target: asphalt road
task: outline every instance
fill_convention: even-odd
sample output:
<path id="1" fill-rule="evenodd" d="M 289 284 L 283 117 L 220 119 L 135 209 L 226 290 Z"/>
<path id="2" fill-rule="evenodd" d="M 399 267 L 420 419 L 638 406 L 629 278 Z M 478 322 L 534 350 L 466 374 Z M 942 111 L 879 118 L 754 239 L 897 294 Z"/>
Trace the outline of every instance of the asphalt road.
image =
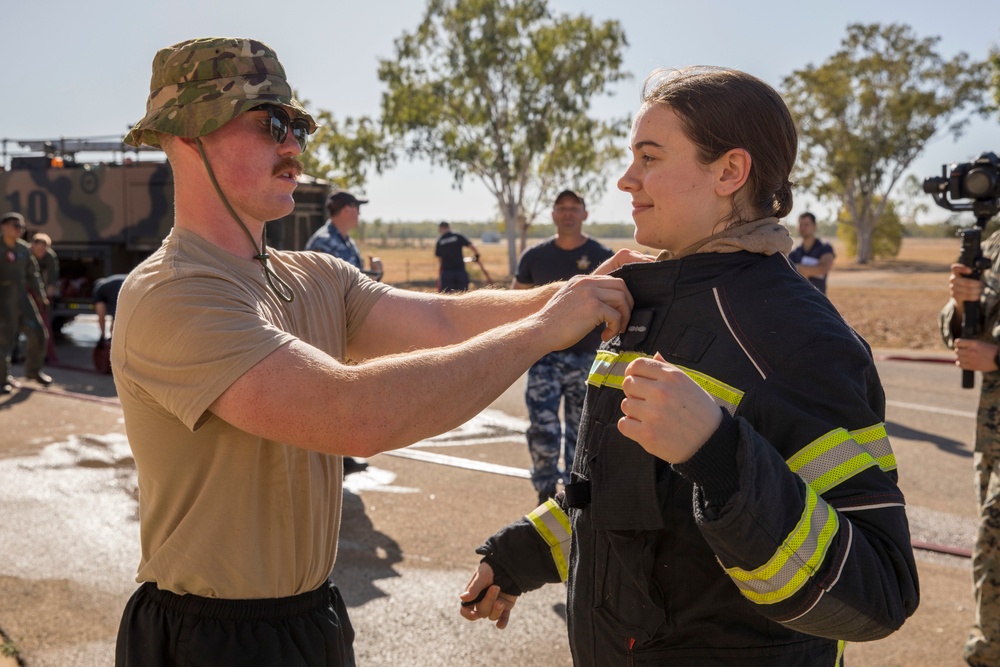
<path id="1" fill-rule="evenodd" d="M 343 591 L 356 629 L 359 665 L 569 666 L 562 585 L 523 596 L 513 611 L 511 625 L 502 632 L 485 623 L 469 623 L 458 617 L 458 596 L 478 560 L 472 550 L 493 530 L 533 508 L 535 495 L 526 477 L 529 460 L 524 442 L 523 384 L 518 383 L 487 411 L 458 430 L 401 451 L 372 457 L 368 471 L 348 477 L 341 545 L 334 578 Z M 50 369 L 57 383 L 46 390 L 29 383 L 0 404 L 0 631 L 18 647 L 26 667 L 110 665 L 120 612 L 133 589 L 138 550 L 134 469 L 111 379 L 88 372 L 90 336 L 84 325 L 74 333 L 79 344 L 58 347 L 62 367 Z M 959 371 L 945 364 L 886 360 L 878 362 L 888 397 L 887 420 L 907 497 L 914 540 L 949 548 L 970 549 L 975 525 L 970 441 L 978 392 L 959 389 Z M 960 647 L 973 616 L 968 559 L 918 549 L 922 589 L 922 606 L 902 630 L 884 641 L 847 647 L 847 665 L 961 666 Z"/>

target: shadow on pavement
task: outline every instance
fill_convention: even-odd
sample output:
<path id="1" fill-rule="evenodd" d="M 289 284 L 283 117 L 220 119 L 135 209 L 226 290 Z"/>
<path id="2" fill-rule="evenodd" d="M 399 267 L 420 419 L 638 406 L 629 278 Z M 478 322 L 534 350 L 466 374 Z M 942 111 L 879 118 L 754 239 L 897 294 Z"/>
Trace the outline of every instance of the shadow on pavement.
<path id="1" fill-rule="evenodd" d="M 379 580 L 399 577 L 400 573 L 393 567 L 404 559 L 399 544 L 389 536 L 374 529 L 372 522 L 366 514 L 363 501 L 360 495 L 344 490 L 343 511 L 337 560 L 331 580 L 338 586 L 348 607 L 359 607 L 372 600 L 388 596 L 376 585 Z"/>
<path id="2" fill-rule="evenodd" d="M 973 454 L 962 441 L 946 438 L 923 431 L 910 428 L 893 422 L 885 422 L 886 430 L 890 438 L 900 438 L 918 441 L 928 442 L 944 452 L 965 458 L 972 458 Z"/>

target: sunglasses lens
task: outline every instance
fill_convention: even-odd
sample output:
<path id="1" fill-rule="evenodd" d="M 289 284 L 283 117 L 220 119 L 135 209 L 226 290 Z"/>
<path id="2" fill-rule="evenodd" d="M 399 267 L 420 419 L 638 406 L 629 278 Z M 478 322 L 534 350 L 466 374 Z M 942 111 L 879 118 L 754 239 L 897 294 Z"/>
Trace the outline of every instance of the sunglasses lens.
<path id="1" fill-rule="evenodd" d="M 268 105 L 267 109 L 270 119 L 270 132 L 274 141 L 280 145 L 284 143 L 290 127 L 294 138 L 301 150 L 305 149 L 308 140 L 309 128 L 308 122 L 302 118 L 291 120 L 283 108 Z"/>
<path id="2" fill-rule="evenodd" d="M 301 150 L 305 150 L 308 141 L 309 131 L 309 123 L 304 119 L 299 118 L 291 122 L 291 130 L 294 138 L 298 144 Z"/>
<path id="3" fill-rule="evenodd" d="M 283 144 L 287 136 L 288 126 L 288 117 L 283 110 L 277 107 L 267 107 L 270 119 L 270 129 L 271 135 L 275 142 L 279 144 Z"/>

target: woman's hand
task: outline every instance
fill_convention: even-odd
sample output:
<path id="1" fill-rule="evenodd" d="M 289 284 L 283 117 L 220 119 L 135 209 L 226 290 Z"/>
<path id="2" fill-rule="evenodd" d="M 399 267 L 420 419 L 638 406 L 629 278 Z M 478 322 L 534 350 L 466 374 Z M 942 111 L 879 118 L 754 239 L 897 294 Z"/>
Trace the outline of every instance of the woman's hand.
<path id="1" fill-rule="evenodd" d="M 709 394 L 683 372 L 667 362 L 658 352 L 653 358 L 634 359 L 626 369 L 622 387 L 626 397 L 622 402 L 623 417 L 618 422 L 619 431 L 642 446 L 649 453 L 671 463 L 683 463 L 692 457 L 717 429 L 722 419 L 720 409 Z"/>

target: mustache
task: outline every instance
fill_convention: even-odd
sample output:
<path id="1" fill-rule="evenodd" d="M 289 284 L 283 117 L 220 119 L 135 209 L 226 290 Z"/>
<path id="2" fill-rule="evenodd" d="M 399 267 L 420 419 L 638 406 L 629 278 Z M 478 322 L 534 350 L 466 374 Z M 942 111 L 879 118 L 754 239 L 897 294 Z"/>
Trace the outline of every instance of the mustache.
<path id="1" fill-rule="evenodd" d="M 297 159 L 292 157 L 283 157 L 275 167 L 273 171 L 273 175 L 278 175 L 285 172 L 292 172 L 295 177 L 297 177 L 303 173 L 304 169 L 303 163 Z"/>

